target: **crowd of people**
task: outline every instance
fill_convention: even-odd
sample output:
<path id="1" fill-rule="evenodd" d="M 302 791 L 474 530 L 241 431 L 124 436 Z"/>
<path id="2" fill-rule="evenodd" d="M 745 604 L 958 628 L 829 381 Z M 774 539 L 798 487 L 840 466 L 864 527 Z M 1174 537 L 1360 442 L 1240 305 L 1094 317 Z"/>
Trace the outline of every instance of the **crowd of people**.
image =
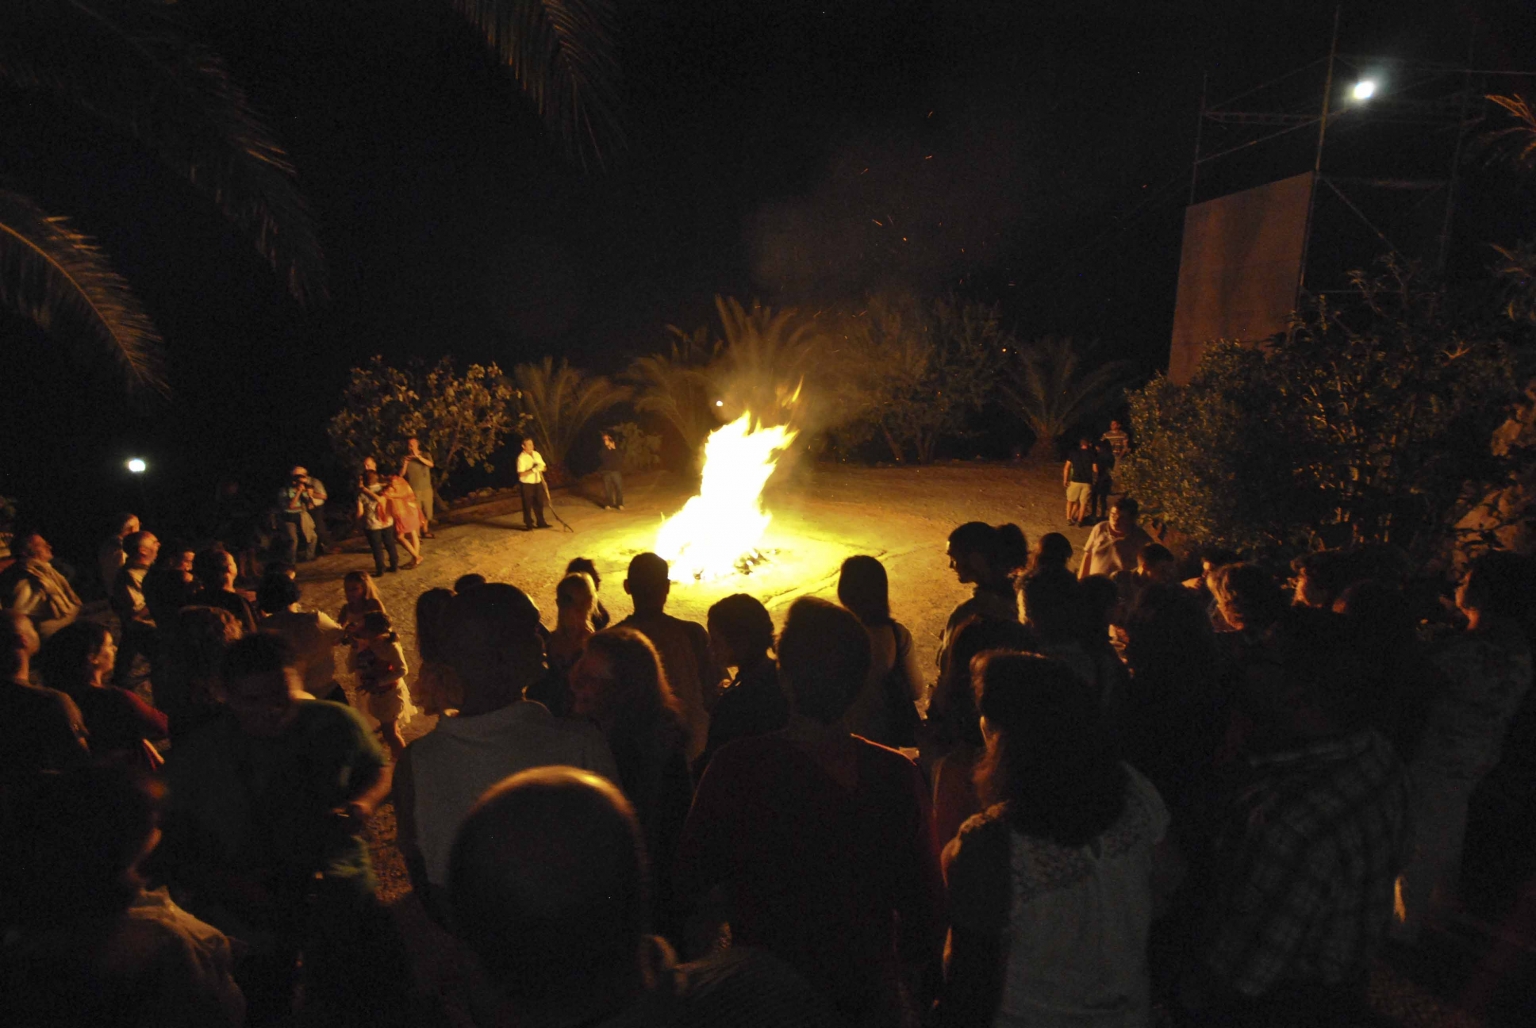
<path id="1" fill-rule="evenodd" d="M 1059 532 L 1029 542 L 1017 525 L 962 524 L 948 536 L 949 567 L 972 592 L 944 624 L 935 667 L 922 667 L 878 558 L 847 558 L 832 601 L 802 596 L 776 618 L 744 592 L 715 602 L 702 625 L 670 615 L 667 561 L 642 552 L 624 570 L 629 616 L 610 616 L 594 561 L 573 559 L 554 591 L 552 619 L 517 586 L 472 575 L 419 595 L 409 655 L 369 573 L 351 571 L 336 616 L 306 607 L 290 564 L 267 567 L 252 602 L 235 587 L 239 563 L 227 550 L 166 547 L 126 516 L 102 556 L 118 630 L 84 620 L 42 537 L 19 539 L 21 603 L 0 614 L 0 704 L 10 735 L 0 758 L 4 1002 L 21 1024 L 444 1024 L 431 995 L 416 986 L 397 920 L 380 904 L 364 825 L 390 801 L 410 882 L 429 917 L 454 940 L 474 1022 L 533 1026 L 726 1025 L 1351 1025 L 1365 1018 L 1367 971 L 1388 940 L 1407 946 L 1454 905 L 1472 792 L 1500 763 L 1507 733 L 1530 694 L 1536 574 L 1527 558 L 1491 551 L 1468 563 L 1451 602 L 1459 622 L 1431 640 L 1408 597 L 1402 564 L 1375 548 L 1308 554 L 1284 578 L 1229 553 L 1204 553 L 1196 576 L 1139 526 L 1135 500 L 1122 496 L 1078 552 Z M 295 468 L 295 546 L 325 492 Z M 401 728 L 419 708 L 438 721 L 407 745 Z M 373 468 L 358 496 L 388 494 Z"/>

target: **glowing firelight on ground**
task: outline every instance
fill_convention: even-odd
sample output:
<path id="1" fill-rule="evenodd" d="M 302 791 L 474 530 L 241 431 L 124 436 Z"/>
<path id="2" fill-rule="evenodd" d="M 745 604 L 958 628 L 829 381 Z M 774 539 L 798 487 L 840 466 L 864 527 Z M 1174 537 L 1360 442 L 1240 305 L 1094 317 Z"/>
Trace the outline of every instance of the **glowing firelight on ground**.
<path id="1" fill-rule="evenodd" d="M 664 521 L 655 540 L 655 552 L 670 562 L 673 581 L 714 579 L 732 573 L 743 559 L 752 557 L 772 519 L 761 507 L 761 492 L 775 469 L 778 457 L 792 442 L 797 432 L 784 425 L 765 427 L 755 425 L 749 413 L 714 431 L 707 440 L 700 492 L 673 517 Z"/>

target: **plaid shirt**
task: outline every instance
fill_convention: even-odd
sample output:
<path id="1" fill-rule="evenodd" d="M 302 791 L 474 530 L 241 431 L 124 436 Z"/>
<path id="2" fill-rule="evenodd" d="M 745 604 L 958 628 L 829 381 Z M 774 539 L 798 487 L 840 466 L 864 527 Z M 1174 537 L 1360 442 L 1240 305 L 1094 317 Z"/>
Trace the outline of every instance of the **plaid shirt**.
<path id="1" fill-rule="evenodd" d="M 1401 866 L 1407 832 L 1408 780 L 1389 743 L 1372 729 L 1353 735 L 1249 760 L 1254 778 L 1229 809 L 1226 827 L 1217 843 L 1215 889 L 1202 956 L 1207 968 L 1239 994 L 1259 998 L 1281 983 L 1346 984 L 1361 977 L 1392 916 L 1394 879 Z"/>

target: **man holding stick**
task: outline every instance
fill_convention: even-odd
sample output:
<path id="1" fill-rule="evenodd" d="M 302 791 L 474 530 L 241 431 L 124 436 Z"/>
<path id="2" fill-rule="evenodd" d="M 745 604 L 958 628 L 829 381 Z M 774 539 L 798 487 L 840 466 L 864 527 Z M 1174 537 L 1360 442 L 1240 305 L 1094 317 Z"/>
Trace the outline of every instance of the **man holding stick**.
<path id="1" fill-rule="evenodd" d="M 545 519 L 544 510 L 545 488 L 544 484 L 545 460 L 536 449 L 532 436 L 523 439 L 522 449 L 517 458 L 517 471 L 520 487 L 525 531 L 531 531 L 535 528 L 551 528 Z"/>

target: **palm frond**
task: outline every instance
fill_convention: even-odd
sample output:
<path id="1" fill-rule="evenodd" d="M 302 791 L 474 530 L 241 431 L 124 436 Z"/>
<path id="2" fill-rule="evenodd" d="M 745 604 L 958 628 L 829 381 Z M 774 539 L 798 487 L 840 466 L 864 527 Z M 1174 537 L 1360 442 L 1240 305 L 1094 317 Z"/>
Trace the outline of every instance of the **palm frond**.
<path id="1" fill-rule="evenodd" d="M 1496 144 L 1504 140 L 1512 140 L 1512 151 L 1509 157 L 1514 163 L 1529 167 L 1536 163 L 1536 115 L 1527 99 L 1521 93 L 1510 96 L 1498 95 L 1489 95 L 1485 98 L 1501 107 L 1514 118 L 1516 123 L 1490 133 L 1486 137 L 1487 143 Z"/>
<path id="2" fill-rule="evenodd" d="M 585 168 L 589 161 L 601 166 L 619 142 L 617 85 L 620 70 L 615 55 L 617 12 L 614 0 L 450 0 L 451 5 L 484 36 L 489 47 L 508 65 L 516 81 L 550 131 Z"/>
<path id="3" fill-rule="evenodd" d="M 114 3 L 109 0 L 10 0 L 0 38 L 0 78 L 24 89 L 48 90 L 148 148 L 162 165 L 210 198 L 230 222 L 253 237 L 257 248 L 299 301 L 326 295 L 322 251 L 308 211 L 297 188 L 293 166 L 218 57 L 190 40 L 163 5 Z"/>
<path id="4" fill-rule="evenodd" d="M 105 256 L 89 238 L 70 229 L 64 218 L 47 216 L 29 197 L 0 189 L 0 301 L 31 320 L 47 332 L 69 342 L 86 354 L 105 353 L 122 368 L 132 390 L 166 392 L 160 350 L 161 338 L 124 279 L 112 269 Z"/>
<path id="5" fill-rule="evenodd" d="M 709 402 L 712 389 L 706 368 L 721 353 L 721 343 L 709 343 L 707 329 L 702 327 L 691 334 L 669 325 L 668 330 L 673 336 L 668 352 L 637 357 L 622 376 L 639 390 L 634 407 L 643 412 L 656 414 L 673 426 L 690 450 L 696 450 L 719 424 L 710 412 Z"/>
<path id="6" fill-rule="evenodd" d="M 1139 371 L 1136 362 L 1123 360 L 1094 362 L 1096 346 L 1083 347 L 1068 337 L 1044 337 L 1018 349 L 1000 384 L 1001 391 L 1038 440 L 1055 440 L 1071 428 L 1116 402 Z"/>
<path id="7" fill-rule="evenodd" d="M 551 466 L 564 464 L 582 428 L 598 415 L 628 398 L 628 390 L 614 384 L 605 377 L 590 375 L 569 365 L 563 358 L 557 367 L 552 357 L 546 356 L 540 364 L 517 365 L 514 373 L 536 441 Z"/>

